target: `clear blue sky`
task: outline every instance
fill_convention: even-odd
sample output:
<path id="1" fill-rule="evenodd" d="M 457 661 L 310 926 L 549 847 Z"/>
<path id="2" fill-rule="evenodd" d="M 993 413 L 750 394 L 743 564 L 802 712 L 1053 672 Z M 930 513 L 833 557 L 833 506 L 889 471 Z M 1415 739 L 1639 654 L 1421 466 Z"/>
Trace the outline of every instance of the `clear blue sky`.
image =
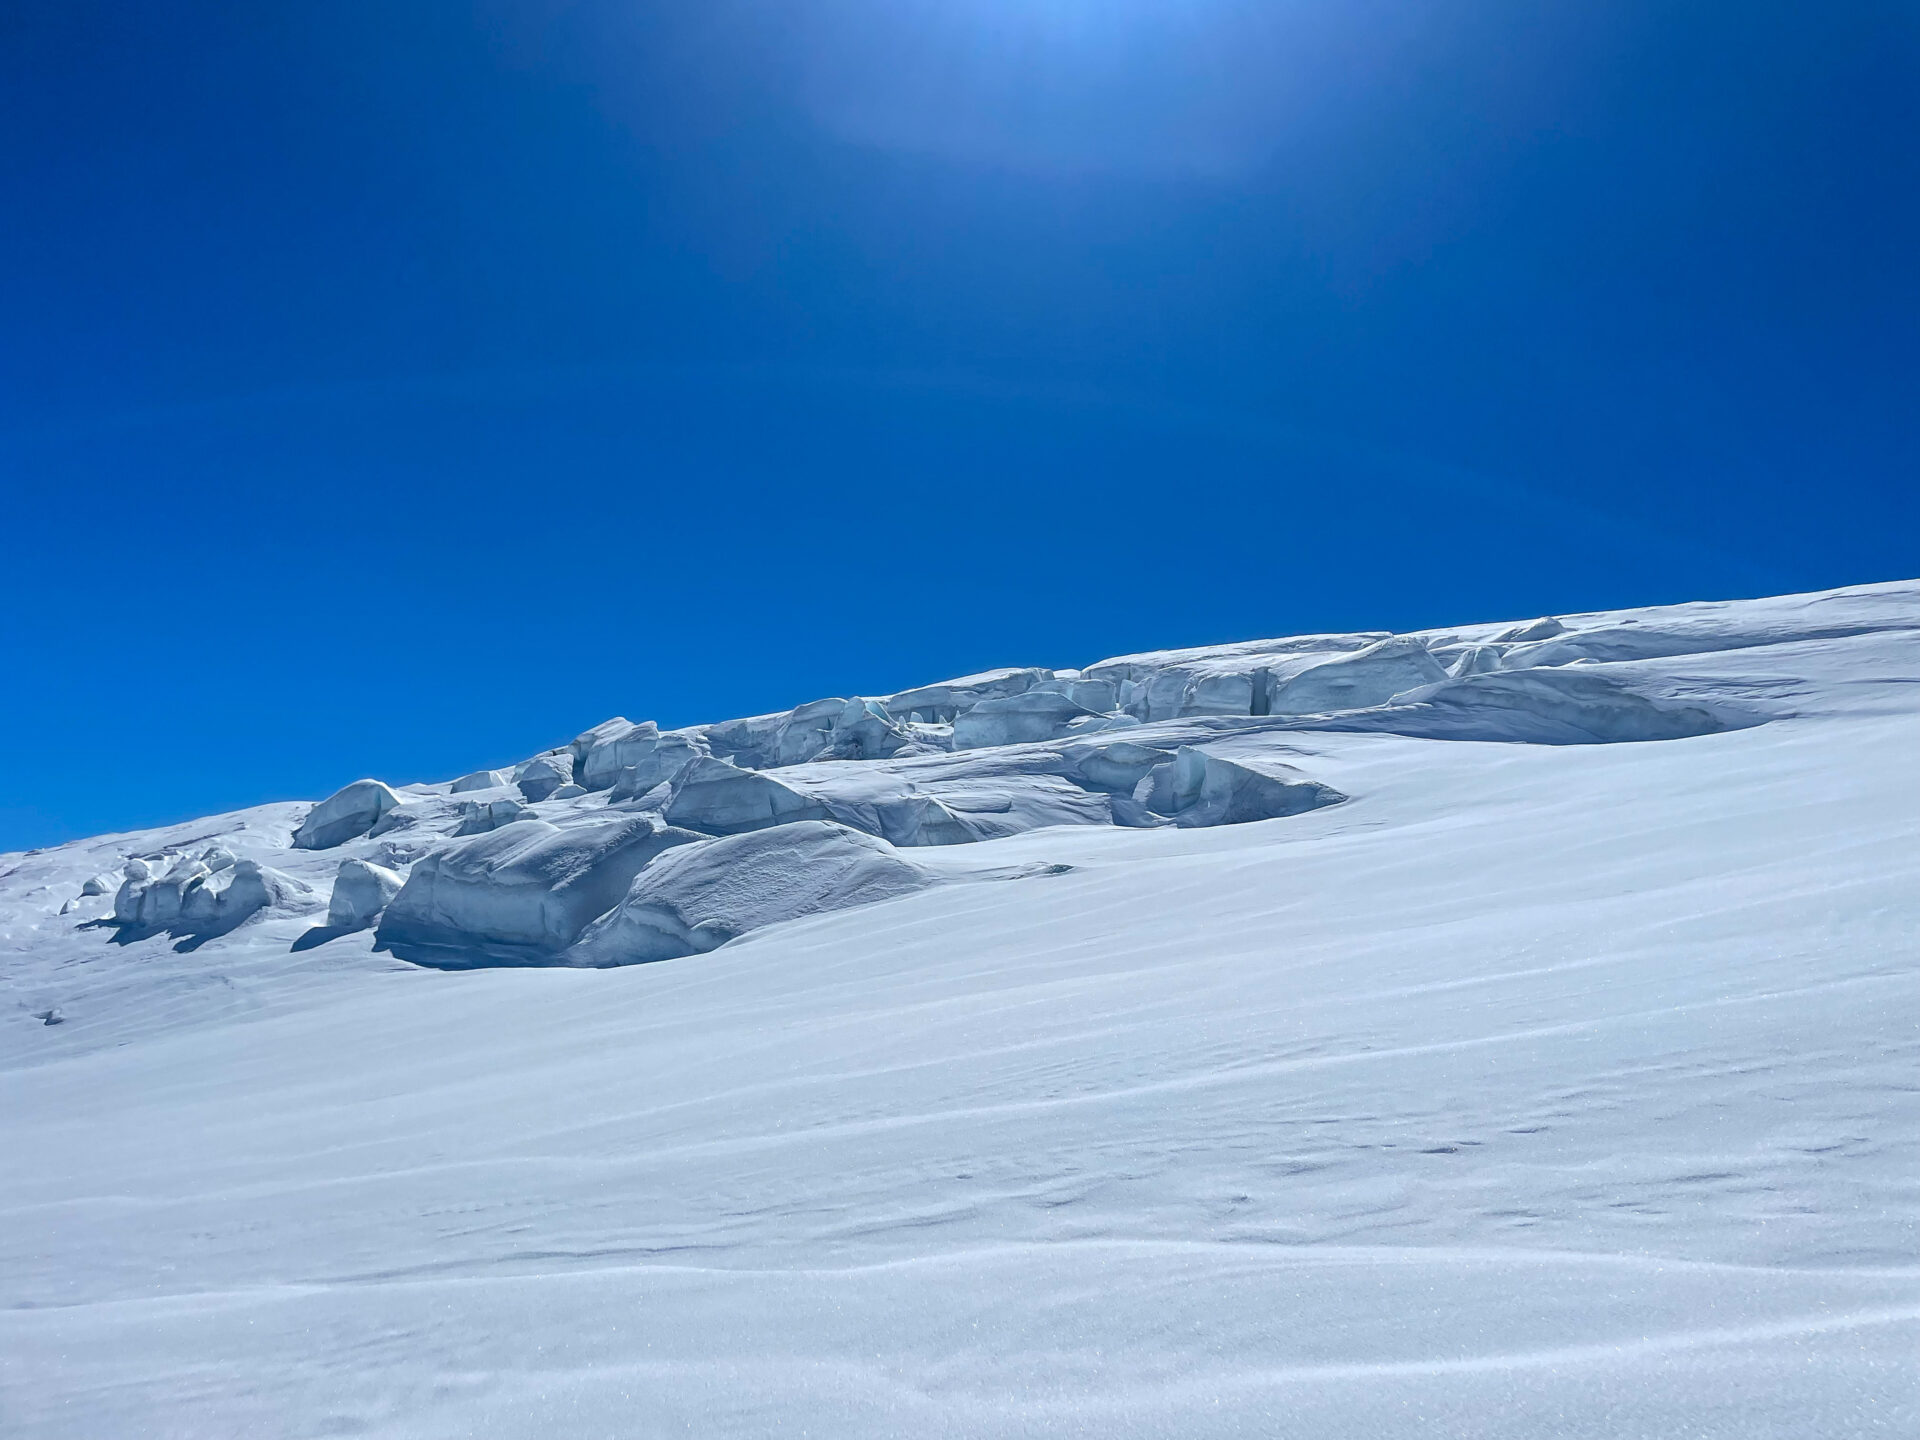
<path id="1" fill-rule="evenodd" d="M 1920 13 L 1910 4 L 1308 0 L 678 0 L 216 4 L 14 0 L 0 17 L 0 471 L 4 492 L 0 850 L 330 790 L 360 775 L 433 779 L 522 757 L 613 713 L 687 724 L 1011 663 L 1077 664 L 1115 652 L 1315 629 L 1385 627 L 1822 587 L 1920 573 Z"/>

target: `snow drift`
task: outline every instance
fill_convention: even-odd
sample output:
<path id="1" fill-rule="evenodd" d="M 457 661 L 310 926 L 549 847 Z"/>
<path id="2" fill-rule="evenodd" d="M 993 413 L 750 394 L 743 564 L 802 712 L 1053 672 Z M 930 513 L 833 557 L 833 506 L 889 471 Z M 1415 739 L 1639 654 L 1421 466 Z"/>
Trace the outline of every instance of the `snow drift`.
<path id="1" fill-rule="evenodd" d="M 619 906 L 592 924 L 564 956 L 568 964 L 601 967 L 668 959 L 709 951 L 752 930 L 804 916 L 874 903 L 938 883 L 936 876 L 909 861 L 885 841 L 829 822 L 803 821 L 677 848 L 642 871 Z"/>
<path id="2" fill-rule="evenodd" d="M 1308 779 L 1294 767 L 1276 763 L 1253 764 L 1225 759 L 1195 747 L 1181 746 L 1172 759 L 1154 767 L 1137 784 L 1132 797 L 1148 811 L 1186 827 L 1240 824 L 1295 815 L 1344 801 L 1347 797 L 1327 785 Z"/>
<path id="3" fill-rule="evenodd" d="M 573 943 L 587 924 L 613 906 L 643 867 L 664 849 L 699 838 L 644 815 L 592 822 L 565 829 L 537 819 L 518 821 L 436 853 L 415 863 L 402 888 L 385 907 L 377 932 L 378 945 L 424 964 L 459 966 L 504 960 L 532 963 L 547 961 Z"/>
<path id="4" fill-rule="evenodd" d="M 367 834 L 384 815 L 402 804 L 401 796 L 378 780 L 362 779 L 346 786 L 314 807 L 292 837 L 294 848 L 323 849 L 335 847 L 351 839 Z"/>

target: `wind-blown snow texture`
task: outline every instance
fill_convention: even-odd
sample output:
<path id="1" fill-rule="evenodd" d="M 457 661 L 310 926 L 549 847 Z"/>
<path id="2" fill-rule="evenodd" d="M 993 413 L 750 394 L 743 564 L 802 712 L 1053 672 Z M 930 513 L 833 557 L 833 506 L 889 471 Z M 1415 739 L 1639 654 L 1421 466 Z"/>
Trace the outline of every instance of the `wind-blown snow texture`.
<path id="1" fill-rule="evenodd" d="M 0 859 L 0 1432 L 10 1436 L 1119 1436 L 1830 1437 L 1920 1434 L 1920 583 L 1770 600 L 1519 621 L 1407 636 L 1317 636 L 1121 658 L 1076 671 L 1012 670 L 677 732 L 615 720 L 510 770 L 281 805 Z"/>

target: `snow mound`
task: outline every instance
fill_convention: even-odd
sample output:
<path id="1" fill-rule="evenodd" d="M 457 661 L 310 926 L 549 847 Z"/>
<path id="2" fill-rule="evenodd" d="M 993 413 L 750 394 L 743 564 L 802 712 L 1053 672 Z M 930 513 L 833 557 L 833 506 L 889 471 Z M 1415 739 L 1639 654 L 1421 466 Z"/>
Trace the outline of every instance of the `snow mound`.
<path id="1" fill-rule="evenodd" d="M 1099 715 L 1114 711 L 1120 704 L 1120 682 L 1110 678 L 1089 678 L 1072 671 L 1056 672 L 1053 678 L 1035 687 L 1036 690 L 1062 695 L 1083 709 Z"/>
<path id="2" fill-rule="evenodd" d="M 1099 714 L 1062 692 L 1049 688 L 984 700 L 964 712 L 953 722 L 952 742 L 955 749 L 983 748 L 1050 740 L 1066 733 L 1073 722 L 1100 718 Z"/>
<path id="3" fill-rule="evenodd" d="M 641 764 L 653 754 L 662 737 L 656 722 L 646 721 L 635 723 L 620 719 L 602 723 L 574 742 L 576 747 L 587 741 L 574 768 L 574 778 L 589 791 L 606 789 L 616 781 L 623 770 Z"/>
<path id="4" fill-rule="evenodd" d="M 1127 740 L 1072 745 L 1062 753 L 1070 774 L 1083 787 L 1110 793 L 1131 795 L 1142 779 L 1157 766 L 1165 764 L 1171 757 L 1173 751 Z"/>
<path id="5" fill-rule="evenodd" d="M 1132 797 L 1150 813 L 1172 819 L 1180 827 L 1231 825 L 1290 816 L 1344 801 L 1348 797 L 1329 786 L 1310 779 L 1294 767 L 1268 760 L 1257 764 L 1227 759 L 1195 747 L 1182 746 L 1171 760 L 1154 768 L 1138 784 Z"/>
<path id="6" fill-rule="evenodd" d="M 910 743 L 910 737 L 904 729 L 896 725 L 891 714 L 882 702 L 855 697 L 847 701 L 831 727 L 826 748 L 816 757 L 854 760 L 887 758 L 898 753 Z"/>
<path id="7" fill-rule="evenodd" d="M 833 817 L 826 803 L 764 773 L 715 757 L 700 757 L 692 760 L 674 783 L 671 800 L 665 812 L 668 823 L 711 835 L 731 835 L 801 820 L 825 820 Z"/>
<path id="8" fill-rule="evenodd" d="M 1879 628 L 1873 621 L 1801 613 L 1770 623 L 1739 623 L 1736 617 L 1700 606 L 1706 612 L 1661 619 L 1634 616 L 1553 634 L 1513 635 L 1504 656 L 1506 667 L 1562 666 L 1582 661 L 1609 663 L 1652 660 L 1789 643 L 1850 638 Z"/>
<path id="9" fill-rule="evenodd" d="M 1341 728 L 1377 728 L 1425 738 L 1467 739 L 1554 745 L 1666 741 L 1716 733 L 1757 724 L 1760 719 L 1732 705 L 1655 699 L 1613 674 L 1583 666 L 1491 672 L 1452 679 L 1399 696 L 1395 704 L 1367 716 L 1339 717 Z"/>
<path id="10" fill-rule="evenodd" d="M 1471 675 L 1490 673 L 1502 668 L 1503 656 L 1499 647 L 1491 645 L 1472 645 L 1464 649 L 1453 660 L 1447 672 L 1452 678 L 1464 678 Z"/>
<path id="11" fill-rule="evenodd" d="M 950 724 L 962 713 L 985 701 L 1021 694 L 1054 678 L 1051 670 L 1029 667 L 995 670 L 910 689 L 885 698 L 884 704 L 888 714 L 922 722 Z"/>
<path id="12" fill-rule="evenodd" d="M 1174 666 L 1147 672 L 1137 679 L 1119 682 L 1119 702 L 1140 720 L 1151 721 L 1199 715 L 1250 715 L 1260 709 L 1260 699 L 1272 685 L 1267 670 L 1260 665 L 1241 660 Z"/>
<path id="13" fill-rule="evenodd" d="M 802 821 L 678 848 L 638 874 L 624 902 L 591 925 L 563 957 L 564 963 L 599 968 L 675 958 L 708 951 L 750 931 L 799 917 L 874 903 L 939 883 L 937 877 L 907 859 L 884 840 L 833 823 Z"/>
<path id="14" fill-rule="evenodd" d="M 538 756 L 523 762 L 513 770 L 512 779 L 528 801 L 537 803 L 551 797 L 562 788 L 573 783 L 574 761 L 570 751 L 561 750 Z"/>
<path id="15" fill-rule="evenodd" d="M 585 926 L 617 904 L 636 875 L 660 852 L 702 837 L 664 825 L 655 815 L 613 817 L 563 829 L 540 819 L 518 821 L 416 861 L 402 889 L 384 908 L 376 944 L 408 960 L 450 967 L 499 963 L 546 963 L 576 940 Z"/>
<path id="16" fill-rule="evenodd" d="M 1054 825 L 1105 825 L 1112 819 L 1106 795 L 1091 794 L 1058 772 L 1059 756 L 1017 749 L 910 757 L 876 764 L 822 763 L 787 768 L 763 779 L 778 787 L 781 805 L 792 819 L 829 819 L 904 847 L 963 844 L 1005 837 Z M 689 828 L 706 828 L 688 817 Z M 677 800 L 668 818 L 680 813 Z M 794 813 L 803 805 L 811 813 Z"/>
<path id="17" fill-rule="evenodd" d="M 805 703 L 790 711 L 697 727 L 682 733 L 684 740 L 695 745 L 697 753 L 725 759 L 742 769 L 774 769 L 821 760 L 886 759 L 917 742 L 910 726 L 901 724 L 885 701 L 856 697 L 829 697 Z M 648 784 L 671 779 L 671 774 L 662 774 Z"/>
<path id="18" fill-rule="evenodd" d="M 363 779 L 347 785 L 314 807 L 292 838 L 292 846 L 302 849 L 327 849 L 367 834 L 382 817 L 402 803 L 401 796 L 379 780 Z"/>
<path id="19" fill-rule="evenodd" d="M 201 937 L 225 933 L 262 911 L 270 909 L 304 910 L 311 907 L 311 887 L 280 871 L 251 860 L 242 860 L 218 870 L 187 890 L 183 900 L 180 924 L 175 929 Z"/>
<path id="20" fill-rule="evenodd" d="M 565 747 L 573 760 L 576 777 L 581 774 L 586 760 L 593 750 L 609 740 L 625 734 L 634 727 L 632 722 L 621 716 L 615 716 L 580 733 Z"/>
<path id="21" fill-rule="evenodd" d="M 328 927 L 349 931 L 359 930 L 368 927 L 404 885 L 404 878 L 391 869 L 360 859 L 349 859 L 342 862 L 331 893 L 327 914 Z"/>
<path id="22" fill-rule="evenodd" d="M 177 936 L 209 937 L 228 933 L 260 912 L 273 909 L 294 913 L 311 907 L 311 889 L 301 881 L 252 860 L 237 860 L 222 847 L 214 847 L 197 856 L 179 855 L 163 873 L 139 857 L 127 862 L 124 880 L 115 897 L 113 919 L 127 937 L 164 931 Z"/>
<path id="23" fill-rule="evenodd" d="M 1400 693 L 1447 679 L 1447 673 L 1417 636 L 1396 636 L 1306 669 L 1275 686 L 1268 708 L 1271 714 L 1308 714 L 1370 707 L 1384 704 Z"/>
<path id="24" fill-rule="evenodd" d="M 157 873 L 148 861 L 137 857 L 128 861 L 114 904 L 113 918 L 122 925 L 159 930 L 180 920 L 186 889 L 198 884 L 212 872 L 197 857 L 181 856 L 163 873 Z"/>
<path id="25" fill-rule="evenodd" d="M 484 770 L 469 773 L 452 781 L 449 788 L 449 793 L 458 794 L 481 790 L 501 788 L 507 785 L 510 777 L 507 772 L 498 770 Z"/>
<path id="26" fill-rule="evenodd" d="M 1535 620 L 1521 623 L 1500 631 L 1493 639 L 1505 643 L 1520 643 L 1544 640 L 1566 633 L 1566 628 L 1556 617 L 1542 617 Z"/>
<path id="27" fill-rule="evenodd" d="M 779 726 L 773 737 L 770 761 L 775 768 L 815 760 L 832 748 L 835 724 L 848 708 L 844 697 L 830 697 L 797 706 Z"/>
<path id="28" fill-rule="evenodd" d="M 521 820 L 535 818 L 533 812 L 526 804 L 511 798 L 505 797 L 487 801 L 469 801 L 461 803 L 454 833 L 458 836 L 469 836 L 488 832 Z"/>
<path id="29" fill-rule="evenodd" d="M 706 745 L 699 737 L 681 732 L 659 732 L 652 722 L 647 722 L 597 747 L 588 757 L 583 785 L 590 791 L 612 789 L 617 800 L 643 794 L 657 785 L 671 783 L 694 761 L 710 754 Z"/>

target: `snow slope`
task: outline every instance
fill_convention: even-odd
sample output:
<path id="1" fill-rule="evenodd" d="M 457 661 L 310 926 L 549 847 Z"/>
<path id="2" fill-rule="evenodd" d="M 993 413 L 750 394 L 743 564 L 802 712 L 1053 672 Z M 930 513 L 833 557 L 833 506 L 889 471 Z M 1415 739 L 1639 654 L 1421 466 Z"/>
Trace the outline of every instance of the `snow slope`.
<path id="1" fill-rule="evenodd" d="M 0 1434 L 10 1436 L 1104 1436 L 1843 1437 L 1920 1432 L 1920 583 L 1392 636 L 1302 637 L 985 676 L 656 737 L 620 721 L 509 775 L 395 788 L 357 836 L 294 849 L 306 802 L 0 859 Z M 342 862 L 355 861 L 354 919 L 415 873 L 466 876 L 472 901 L 433 899 L 460 969 L 408 963 L 375 922 L 330 925 L 326 906 Z M 245 867 L 258 907 L 203 930 L 111 923 L 129 858 L 218 887 Z M 504 947 L 481 932 L 506 916 L 534 939 Z M 628 963 L 691 934 L 683 958 Z"/>

